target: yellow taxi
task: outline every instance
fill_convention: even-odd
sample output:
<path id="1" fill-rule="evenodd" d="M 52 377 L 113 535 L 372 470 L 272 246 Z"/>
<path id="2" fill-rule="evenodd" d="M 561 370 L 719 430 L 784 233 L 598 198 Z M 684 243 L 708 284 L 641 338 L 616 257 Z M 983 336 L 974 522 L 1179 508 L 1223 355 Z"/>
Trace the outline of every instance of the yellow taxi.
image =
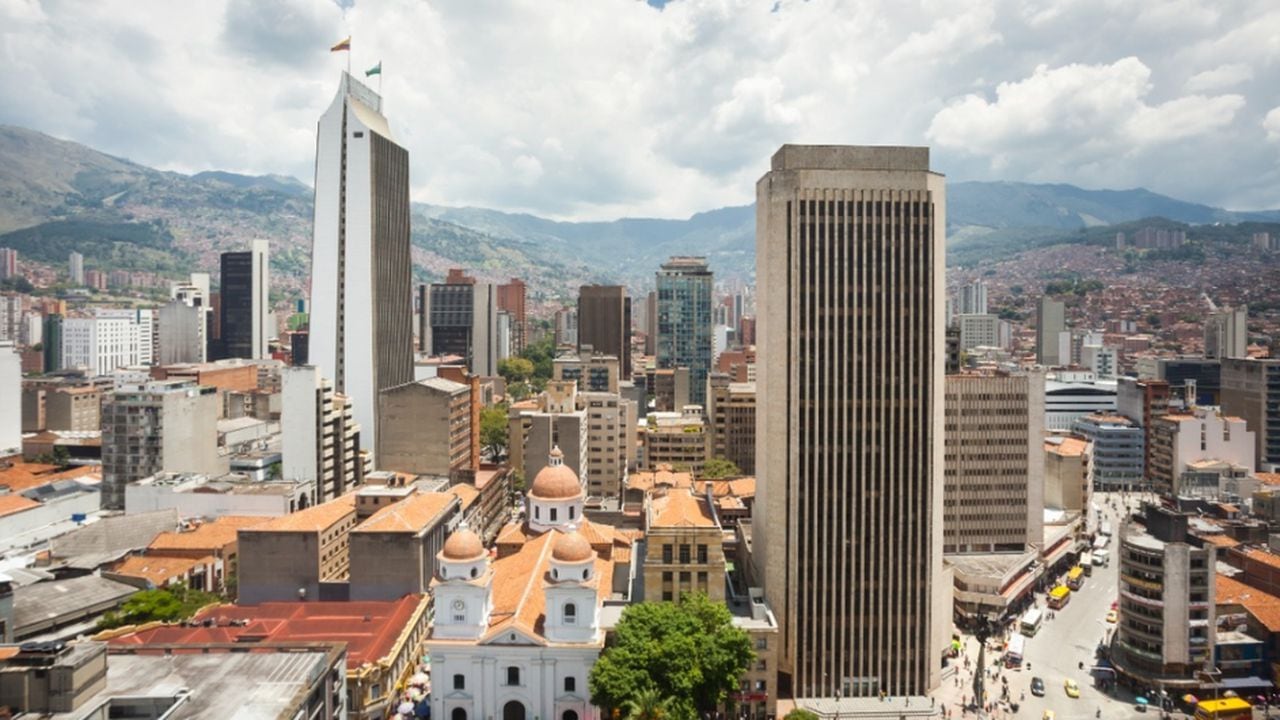
<path id="1" fill-rule="evenodd" d="M 1064 682 L 1064 689 L 1067 696 L 1073 698 L 1080 698 L 1080 690 L 1078 685 L 1073 679 L 1066 679 Z"/>
<path id="2" fill-rule="evenodd" d="M 1111 623 L 1116 623 L 1118 620 L 1118 614 L 1116 610 L 1113 609 L 1108 611 L 1106 618 L 1106 622 Z"/>

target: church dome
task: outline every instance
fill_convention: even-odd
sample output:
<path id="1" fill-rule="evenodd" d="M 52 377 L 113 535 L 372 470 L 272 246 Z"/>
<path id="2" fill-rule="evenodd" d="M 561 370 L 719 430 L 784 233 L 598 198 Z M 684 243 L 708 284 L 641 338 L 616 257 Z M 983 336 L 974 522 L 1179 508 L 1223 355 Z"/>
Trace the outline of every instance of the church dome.
<path id="1" fill-rule="evenodd" d="M 563 454 L 558 447 L 554 447 L 549 456 L 549 464 L 537 473 L 528 493 L 530 497 L 542 500 L 563 500 L 579 497 L 584 492 L 578 475 L 570 468 L 563 464 Z"/>
<path id="2" fill-rule="evenodd" d="M 442 549 L 441 556 L 448 561 L 463 562 L 479 559 L 485 555 L 485 550 L 479 536 L 473 531 L 466 527 L 462 527 L 450 534 Z"/>
<path id="3" fill-rule="evenodd" d="M 552 553 L 553 560 L 564 563 L 578 563 L 585 562 L 594 558 L 595 552 L 587 540 L 575 530 L 561 535 L 556 539 Z"/>

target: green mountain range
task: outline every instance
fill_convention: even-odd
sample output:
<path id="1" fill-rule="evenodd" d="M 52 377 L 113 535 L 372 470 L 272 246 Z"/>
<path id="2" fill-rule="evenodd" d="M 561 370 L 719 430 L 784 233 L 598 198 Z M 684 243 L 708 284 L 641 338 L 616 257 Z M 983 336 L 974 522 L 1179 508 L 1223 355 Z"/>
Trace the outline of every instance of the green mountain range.
<path id="1" fill-rule="evenodd" d="M 294 178 L 209 171 L 190 175 L 156 170 L 28 129 L 0 125 L 0 246 L 13 247 L 26 259 L 62 266 L 72 249 L 85 255 L 87 268 L 150 270 L 174 275 L 191 271 L 216 271 L 220 252 L 242 248 L 251 237 L 271 240 L 274 283 L 282 292 L 302 292 L 309 270 L 312 200 L 310 187 Z M 655 268 L 671 254 L 706 255 L 717 275 L 750 278 L 754 271 L 754 206 L 720 208 L 682 219 L 625 218 L 609 222 L 565 222 L 480 208 L 413 204 L 412 235 L 415 276 L 424 280 L 442 277 L 449 267 L 462 267 L 488 280 L 523 277 L 535 297 L 571 297 L 578 285 L 591 282 L 621 282 L 638 287 L 651 283 Z M 1101 242 L 1097 229 L 1154 217 L 1195 225 L 1234 224 L 1240 234 L 1280 220 L 1280 211 L 1234 212 L 1173 199 L 1145 190 L 1085 190 L 1072 186 L 1001 182 L 959 182 L 948 185 L 949 263 L 973 264 L 1056 242 Z"/>

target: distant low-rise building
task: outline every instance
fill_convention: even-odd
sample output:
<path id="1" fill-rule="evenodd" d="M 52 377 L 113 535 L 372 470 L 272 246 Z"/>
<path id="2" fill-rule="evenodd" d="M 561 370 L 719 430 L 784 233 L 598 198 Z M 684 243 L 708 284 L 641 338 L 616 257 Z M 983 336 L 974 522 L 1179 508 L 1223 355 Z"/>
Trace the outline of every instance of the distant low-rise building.
<path id="1" fill-rule="evenodd" d="M 1073 432 L 1090 440 L 1092 447 L 1092 455 L 1090 464 L 1091 482 L 1094 488 L 1107 490 L 1132 489 L 1143 481 L 1144 447 L 1144 432 L 1133 421 L 1123 416 L 1111 414 L 1090 414 L 1076 420 L 1073 425 Z"/>
<path id="2" fill-rule="evenodd" d="M 701 473 L 707 458 L 707 442 L 706 427 L 701 406 L 685 406 L 683 412 L 652 412 L 647 415 L 647 423 L 643 432 L 643 468 L 652 471 L 664 464 L 676 469 L 690 471 L 696 476 Z"/>
<path id="3" fill-rule="evenodd" d="M 348 494 L 334 500 L 249 528 L 240 529 L 238 535 L 240 555 L 238 590 L 239 601 L 244 604 L 301 600 L 325 600 L 331 591 L 345 597 L 345 589 L 330 589 L 334 585 L 347 582 L 349 573 L 349 534 L 357 523 L 355 496 Z"/>

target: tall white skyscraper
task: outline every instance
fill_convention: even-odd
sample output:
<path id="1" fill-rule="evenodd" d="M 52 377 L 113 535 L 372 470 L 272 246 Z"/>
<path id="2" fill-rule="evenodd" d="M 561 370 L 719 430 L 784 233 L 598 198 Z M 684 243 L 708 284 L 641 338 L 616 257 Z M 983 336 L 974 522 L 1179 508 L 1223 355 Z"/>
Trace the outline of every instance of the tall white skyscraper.
<path id="1" fill-rule="evenodd" d="M 951 628 L 950 587 L 943 570 L 944 273 L 945 179 L 930 169 L 927 147 L 784 146 L 772 157 L 772 169 L 757 184 L 758 392 L 756 438 L 758 488 L 752 561 L 765 580 L 766 598 L 779 619 L 779 693 L 800 700 L 876 696 L 922 696 L 938 686 L 939 660 Z"/>
<path id="2" fill-rule="evenodd" d="M 381 113 L 381 97 L 344 72 L 337 95 L 318 123 L 312 269 L 309 362 L 319 368 L 321 376 L 333 378 L 335 389 L 351 398 L 364 447 L 376 447 L 378 392 L 413 381 L 409 185 L 409 153 L 392 140 L 387 121 Z"/>
<path id="3" fill-rule="evenodd" d="M 958 314 L 973 315 L 987 314 L 987 288 L 985 282 L 980 279 L 960 287 Z"/>
<path id="4" fill-rule="evenodd" d="M 0 341 L 0 397 L 6 398 L 4 402 L 0 402 L 0 457 L 22 453 L 22 381 L 21 360 L 14 345 L 7 341 Z"/>
<path id="5" fill-rule="evenodd" d="M 69 256 L 69 276 L 71 281 L 74 285 L 81 286 L 84 284 L 84 258 L 82 254 L 72 251 Z"/>

